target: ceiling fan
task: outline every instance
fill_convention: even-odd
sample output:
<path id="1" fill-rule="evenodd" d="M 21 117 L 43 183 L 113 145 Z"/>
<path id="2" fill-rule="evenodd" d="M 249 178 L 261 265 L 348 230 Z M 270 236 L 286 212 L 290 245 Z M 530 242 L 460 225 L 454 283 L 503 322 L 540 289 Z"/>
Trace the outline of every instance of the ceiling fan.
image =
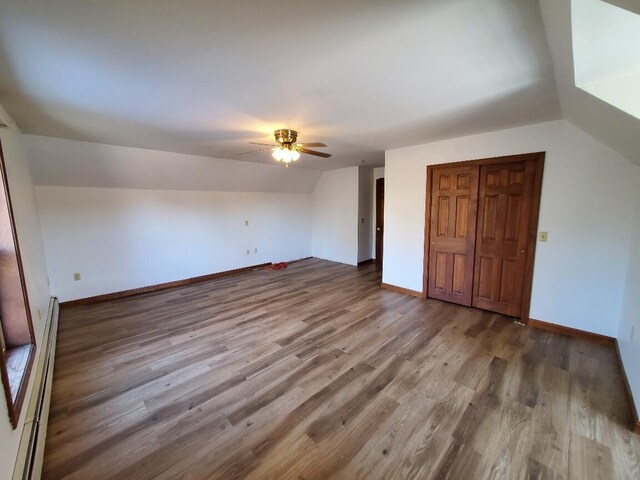
<path id="1" fill-rule="evenodd" d="M 297 137 L 297 132 L 289 129 L 279 129 L 274 132 L 275 141 L 279 144 L 277 145 L 253 142 L 248 142 L 254 145 L 260 145 L 269 146 L 270 148 L 240 153 L 235 155 L 242 155 L 268 151 L 272 151 L 272 155 L 276 160 L 284 163 L 287 168 L 290 163 L 299 159 L 301 154 L 307 154 L 327 158 L 331 157 L 331 154 L 309 149 L 308 147 L 327 147 L 327 145 L 319 142 L 307 143 L 296 143 Z"/>

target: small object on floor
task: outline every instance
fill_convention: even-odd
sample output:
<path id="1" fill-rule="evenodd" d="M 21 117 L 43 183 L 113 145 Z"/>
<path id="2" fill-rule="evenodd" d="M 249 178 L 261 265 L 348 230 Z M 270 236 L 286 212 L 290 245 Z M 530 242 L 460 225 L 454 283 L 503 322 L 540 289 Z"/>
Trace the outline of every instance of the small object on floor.
<path id="1" fill-rule="evenodd" d="M 284 269 L 288 267 L 288 263 L 286 262 L 282 262 L 278 263 L 272 264 L 263 268 L 265 269 L 263 270 L 279 270 Z"/>

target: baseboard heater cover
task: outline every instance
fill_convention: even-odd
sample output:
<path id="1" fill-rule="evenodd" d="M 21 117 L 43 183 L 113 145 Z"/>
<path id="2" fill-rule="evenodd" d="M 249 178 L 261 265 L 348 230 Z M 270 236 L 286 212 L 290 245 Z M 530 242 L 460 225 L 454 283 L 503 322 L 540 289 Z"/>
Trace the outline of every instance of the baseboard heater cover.
<path id="1" fill-rule="evenodd" d="M 29 398 L 29 402 L 12 480 L 36 480 L 41 478 L 51 395 L 55 356 L 55 351 L 59 313 L 59 304 L 56 298 L 52 297 L 49 307 L 42 344 L 39 348 L 41 353 L 38 359 L 34 374 L 34 384 Z"/>

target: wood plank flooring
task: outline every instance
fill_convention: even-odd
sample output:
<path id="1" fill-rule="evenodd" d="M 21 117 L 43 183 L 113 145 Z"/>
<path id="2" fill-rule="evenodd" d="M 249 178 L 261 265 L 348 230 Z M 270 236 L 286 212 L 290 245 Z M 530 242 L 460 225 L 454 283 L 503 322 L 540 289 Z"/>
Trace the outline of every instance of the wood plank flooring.
<path id="1" fill-rule="evenodd" d="M 313 259 L 299 262 L 282 271 L 258 271 L 184 287 L 96 304 L 62 308 L 44 470 L 45 479 L 392 479 L 396 478 L 523 479 L 640 479 L 640 438 L 629 431 L 629 412 L 614 352 L 607 346 L 517 325 L 506 317 L 432 300 L 426 301 L 381 289 L 379 273 L 372 264 L 357 268 Z"/>

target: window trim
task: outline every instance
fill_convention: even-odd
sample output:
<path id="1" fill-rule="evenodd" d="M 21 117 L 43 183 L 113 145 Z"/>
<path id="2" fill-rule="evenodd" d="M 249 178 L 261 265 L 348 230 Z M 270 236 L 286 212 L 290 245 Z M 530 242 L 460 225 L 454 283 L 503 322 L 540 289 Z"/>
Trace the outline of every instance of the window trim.
<path id="1" fill-rule="evenodd" d="M 9 416 L 13 430 L 17 428 L 24 403 L 37 348 L 29 300 L 19 242 L 13 210 L 3 148 L 0 139 L 0 166 L 1 180 L 4 185 L 8 214 L 13 239 L 18 270 L 24 302 L 28 331 L 30 339 L 30 343 L 24 345 L 30 345 L 28 358 L 15 394 L 11 390 L 7 366 L 6 362 L 7 356 L 5 351 L 2 351 L 0 357 L 0 374 L 4 388 Z"/>

